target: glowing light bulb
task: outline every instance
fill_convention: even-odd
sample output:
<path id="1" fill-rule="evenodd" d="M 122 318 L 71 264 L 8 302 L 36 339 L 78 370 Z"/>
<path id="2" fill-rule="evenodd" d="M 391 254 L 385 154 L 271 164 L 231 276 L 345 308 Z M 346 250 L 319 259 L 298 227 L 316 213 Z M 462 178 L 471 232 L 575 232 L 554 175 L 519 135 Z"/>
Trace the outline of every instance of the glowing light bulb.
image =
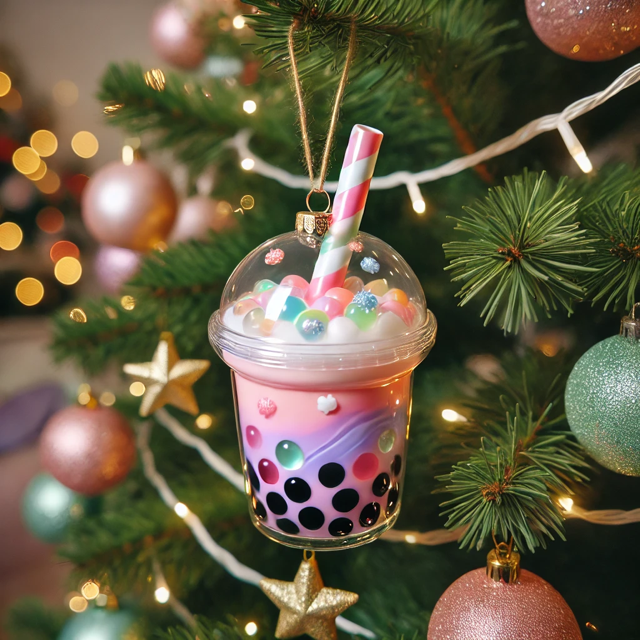
<path id="1" fill-rule="evenodd" d="M 233 19 L 232 23 L 234 28 L 237 29 L 241 29 L 245 26 L 245 22 L 246 22 L 243 16 L 242 15 L 238 15 L 233 18 Z"/>
<path id="2" fill-rule="evenodd" d="M 241 161 L 241 166 L 244 170 L 249 171 L 253 169 L 255 165 L 255 161 L 251 158 L 246 158 Z"/>
<path id="3" fill-rule="evenodd" d="M 164 604 L 168 602 L 170 597 L 170 591 L 166 587 L 162 586 L 155 589 L 154 596 L 157 602 Z"/>
<path id="4" fill-rule="evenodd" d="M 122 151 L 122 160 L 124 164 L 128 166 L 132 164 L 134 160 L 134 150 L 132 146 L 128 145 L 124 145 Z"/>
<path id="5" fill-rule="evenodd" d="M 130 394 L 136 397 L 140 397 L 145 393 L 146 387 L 142 382 L 137 381 L 130 384 L 129 390 Z"/>
<path id="6" fill-rule="evenodd" d="M 561 120 L 557 127 L 569 152 L 583 172 L 589 173 L 593 170 L 593 166 L 587 155 L 585 150 L 568 122 Z"/>
<path id="7" fill-rule="evenodd" d="M 414 211 L 419 214 L 424 214 L 426 210 L 426 204 L 424 200 L 420 199 L 418 200 L 414 200 L 412 204 L 413 206 Z"/>
<path id="8" fill-rule="evenodd" d="M 250 622 L 245 625 L 245 626 L 244 630 L 247 635 L 252 636 L 256 634 L 258 630 L 258 625 L 254 622 Z"/>
<path id="9" fill-rule="evenodd" d="M 213 419 L 211 415 L 207 414 L 201 414 L 196 418 L 195 422 L 196 426 L 200 429 L 205 430 L 211 427 L 213 423 Z"/>
<path id="10" fill-rule="evenodd" d="M 252 114 L 256 111 L 257 107 L 256 101 L 252 100 L 245 100 L 243 103 L 243 110 L 248 114 Z"/>
<path id="11" fill-rule="evenodd" d="M 568 497 L 564 497 L 559 499 L 559 503 L 563 510 L 567 512 L 571 512 L 574 502 L 572 498 Z"/>
<path id="12" fill-rule="evenodd" d="M 81 592 L 84 597 L 88 600 L 92 600 L 96 598 L 100 592 L 98 583 L 92 580 L 91 579 L 82 585 Z"/>
<path id="13" fill-rule="evenodd" d="M 454 410 L 450 409 L 444 409 L 441 414 L 443 419 L 449 422 L 466 422 L 468 419 Z"/>
<path id="14" fill-rule="evenodd" d="M 174 506 L 174 510 L 177 515 L 182 518 L 185 518 L 190 512 L 188 508 L 184 503 L 179 502 Z"/>
<path id="15" fill-rule="evenodd" d="M 417 539 L 415 535 L 411 534 L 407 534 L 406 536 L 405 534 L 405 541 L 410 544 L 415 544 L 417 541 Z"/>

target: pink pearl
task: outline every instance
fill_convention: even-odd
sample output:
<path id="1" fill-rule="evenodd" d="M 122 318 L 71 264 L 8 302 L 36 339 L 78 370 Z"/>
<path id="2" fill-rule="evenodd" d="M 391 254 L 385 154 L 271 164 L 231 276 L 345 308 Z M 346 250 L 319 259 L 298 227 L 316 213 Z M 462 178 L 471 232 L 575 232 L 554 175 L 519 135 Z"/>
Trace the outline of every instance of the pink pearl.
<path id="1" fill-rule="evenodd" d="M 265 309 L 271 297 L 275 291 L 277 287 L 274 287 L 266 291 L 265 291 L 254 298 L 255 302 L 261 307 Z"/>
<path id="2" fill-rule="evenodd" d="M 364 283 L 362 279 L 356 276 L 351 276 L 345 279 L 344 288 L 350 291 L 354 294 L 364 289 Z"/>
<path id="3" fill-rule="evenodd" d="M 331 319 L 335 317 L 343 315 L 344 309 L 345 308 L 339 300 L 328 296 L 323 296 L 315 301 L 312 306 L 312 309 L 320 310 L 326 313 L 329 318 Z"/>
<path id="4" fill-rule="evenodd" d="M 341 287 L 336 287 L 328 290 L 325 295 L 328 297 L 333 298 L 337 300 L 346 308 L 347 305 L 350 304 L 354 296 L 353 292 Z"/>
<path id="5" fill-rule="evenodd" d="M 259 473 L 264 482 L 268 484 L 276 484 L 279 479 L 279 472 L 276 465 L 268 459 L 262 459 L 258 464 Z"/>
<path id="6" fill-rule="evenodd" d="M 297 275 L 293 274 L 286 276 L 282 279 L 281 284 L 299 288 L 306 294 L 309 284 L 305 279 Z"/>
<path id="7" fill-rule="evenodd" d="M 407 326 L 410 326 L 413 318 L 412 310 L 395 300 L 389 300 L 381 303 L 378 307 L 378 313 L 390 312 L 393 313 L 402 319 Z"/>
<path id="8" fill-rule="evenodd" d="M 375 476 L 378 470 L 379 465 L 379 461 L 376 455 L 372 453 L 364 453 L 357 458 L 352 469 L 355 477 L 360 480 L 366 480 Z"/>
<path id="9" fill-rule="evenodd" d="M 400 289 L 394 288 L 385 293 L 382 297 L 382 302 L 391 301 L 395 300 L 406 307 L 409 303 L 409 299 L 406 293 Z"/>
<path id="10" fill-rule="evenodd" d="M 295 297 L 303 299 L 305 295 L 306 291 L 298 287 L 294 286 L 290 292 L 289 295 Z"/>
<path id="11" fill-rule="evenodd" d="M 262 437 L 260 431 L 256 427 L 252 426 L 247 426 L 245 433 L 248 445 L 252 448 L 257 449 L 261 447 L 262 443 Z"/>

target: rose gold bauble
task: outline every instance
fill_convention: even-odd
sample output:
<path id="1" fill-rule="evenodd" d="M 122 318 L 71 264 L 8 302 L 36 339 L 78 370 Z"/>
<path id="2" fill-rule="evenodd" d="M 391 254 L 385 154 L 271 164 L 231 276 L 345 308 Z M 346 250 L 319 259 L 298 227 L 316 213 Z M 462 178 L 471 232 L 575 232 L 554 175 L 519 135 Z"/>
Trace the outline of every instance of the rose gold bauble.
<path id="1" fill-rule="evenodd" d="M 472 571 L 459 578 L 443 594 L 434 608 L 429 624 L 427 640 L 485 640 L 497 638 L 501 640 L 582 640 L 580 629 L 573 613 L 563 598 L 549 583 L 528 571 L 522 570 L 518 582 L 512 585 L 488 579 L 485 568 Z"/>
<path id="2" fill-rule="evenodd" d="M 194 196 L 183 201 L 179 207 L 176 221 L 169 237 L 169 242 L 178 242 L 190 239 L 205 239 L 209 230 L 217 232 L 236 226 L 236 219 L 232 214 L 229 206 L 223 206 L 217 201 L 205 196 Z"/>
<path id="3" fill-rule="evenodd" d="M 93 175 L 83 193 L 82 202 L 82 213 L 84 222 L 88 230 L 95 239 L 104 244 L 122 247 L 142 252 L 151 249 L 159 242 L 165 240 L 170 231 L 175 219 L 177 208 L 177 200 L 172 186 L 166 175 L 146 161 L 138 160 L 128 166 L 118 161 L 106 165 Z"/>
<path id="4" fill-rule="evenodd" d="M 40 456 L 43 467 L 62 484 L 73 491 L 86 495 L 97 495 L 122 481 L 135 463 L 136 451 L 133 433 L 127 421 L 122 414 L 113 408 L 103 407 L 90 408 L 79 406 L 70 406 L 56 413 L 47 423 L 40 438 Z"/>
<path id="5" fill-rule="evenodd" d="M 184 69 L 193 69 L 201 64 L 205 56 L 206 41 L 198 32 L 196 23 L 188 19 L 194 15 L 173 3 L 170 3 L 159 8 L 153 16 L 150 28 L 150 37 L 153 48 L 162 59 L 175 66 Z"/>
<path id="6" fill-rule="evenodd" d="M 140 253 L 125 248 L 103 245 L 97 251 L 94 262 L 94 267 L 97 278 L 100 283 L 106 291 L 113 294 L 118 293 L 123 285 L 136 274 L 139 268 L 141 257 Z"/>
<path id="7" fill-rule="evenodd" d="M 640 44 L 640 3 L 636 0 L 525 0 L 528 19 L 535 33 L 547 47 L 565 57 L 583 61 L 602 61 L 616 58 L 637 48 Z"/>

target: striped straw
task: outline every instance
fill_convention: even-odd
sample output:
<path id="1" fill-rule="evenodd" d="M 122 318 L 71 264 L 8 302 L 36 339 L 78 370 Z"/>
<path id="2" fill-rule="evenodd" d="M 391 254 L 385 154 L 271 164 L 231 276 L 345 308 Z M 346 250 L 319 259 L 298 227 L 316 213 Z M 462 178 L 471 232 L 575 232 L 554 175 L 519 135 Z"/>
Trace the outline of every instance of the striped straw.
<path id="1" fill-rule="evenodd" d="M 355 125 L 352 130 L 340 175 L 332 212 L 332 223 L 322 243 L 320 252 L 306 297 L 308 302 L 312 302 L 326 293 L 329 289 L 343 286 L 352 252 L 348 246 L 358 233 L 383 134 L 376 129 L 363 125 Z"/>

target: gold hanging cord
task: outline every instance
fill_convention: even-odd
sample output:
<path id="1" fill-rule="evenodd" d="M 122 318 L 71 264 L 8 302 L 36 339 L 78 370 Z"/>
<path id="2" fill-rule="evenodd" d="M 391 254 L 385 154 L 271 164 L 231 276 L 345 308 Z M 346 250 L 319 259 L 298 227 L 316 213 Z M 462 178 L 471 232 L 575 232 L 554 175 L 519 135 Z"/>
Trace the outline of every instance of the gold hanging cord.
<path id="1" fill-rule="evenodd" d="M 354 56 L 356 45 L 356 32 L 355 21 L 351 22 L 349 41 L 345 62 L 340 81 L 334 99 L 329 127 L 324 148 L 317 186 L 315 181 L 311 148 L 308 130 L 306 113 L 301 82 L 294 50 L 294 34 L 298 27 L 298 21 L 293 21 L 288 33 L 288 45 L 292 76 L 296 95 L 305 159 L 312 188 L 307 197 L 307 207 L 309 200 L 309 196 L 313 193 L 324 193 L 330 203 L 330 197 L 323 188 L 328 171 L 330 154 L 337 125 L 340 106 L 343 98 L 347 82 L 349 70 Z"/>

